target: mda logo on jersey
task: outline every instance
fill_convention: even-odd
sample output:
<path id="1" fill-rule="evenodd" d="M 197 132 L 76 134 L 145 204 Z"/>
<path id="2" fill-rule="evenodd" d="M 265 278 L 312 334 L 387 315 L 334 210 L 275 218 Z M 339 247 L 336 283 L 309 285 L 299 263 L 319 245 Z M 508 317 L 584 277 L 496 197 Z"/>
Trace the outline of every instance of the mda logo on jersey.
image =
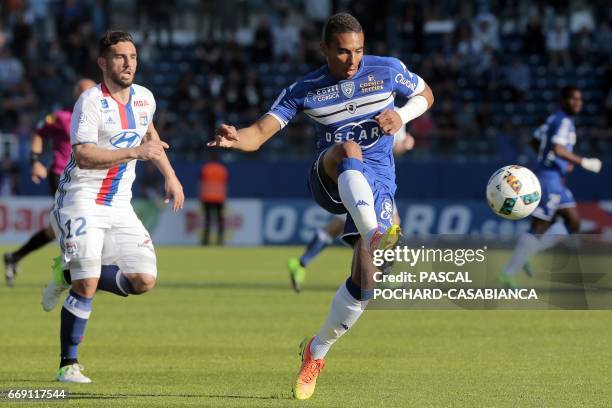
<path id="1" fill-rule="evenodd" d="M 131 131 L 126 131 L 115 135 L 111 137 L 110 142 L 112 145 L 118 148 L 127 148 L 135 146 L 138 142 L 140 138 L 139 134 L 135 132 Z"/>

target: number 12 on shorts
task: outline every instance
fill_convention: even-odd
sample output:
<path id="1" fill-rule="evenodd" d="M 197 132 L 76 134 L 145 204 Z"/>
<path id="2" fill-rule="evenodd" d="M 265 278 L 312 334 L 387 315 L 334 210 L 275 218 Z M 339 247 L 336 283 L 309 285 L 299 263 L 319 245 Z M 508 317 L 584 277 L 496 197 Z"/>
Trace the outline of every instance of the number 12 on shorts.
<path id="1" fill-rule="evenodd" d="M 74 220 L 74 226 L 76 229 L 74 236 L 78 236 L 86 234 L 85 228 L 86 226 L 86 219 L 83 217 L 79 217 L 77 218 L 68 220 L 64 225 L 65 225 L 67 232 L 67 233 L 66 239 L 69 239 L 73 237 L 71 229 L 72 225 L 73 227 L 72 223 Z"/>

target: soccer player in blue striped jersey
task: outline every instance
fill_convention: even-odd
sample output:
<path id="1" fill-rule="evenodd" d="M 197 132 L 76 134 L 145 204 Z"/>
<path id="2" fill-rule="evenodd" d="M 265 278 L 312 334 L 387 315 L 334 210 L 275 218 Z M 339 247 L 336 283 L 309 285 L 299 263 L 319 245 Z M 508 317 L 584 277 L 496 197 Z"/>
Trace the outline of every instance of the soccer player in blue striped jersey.
<path id="1" fill-rule="evenodd" d="M 298 399 L 308 399 L 314 392 L 317 378 L 324 365 L 324 358 L 333 343 L 357 321 L 367 304 L 374 288 L 372 257 L 373 250 L 388 248 L 396 244 L 400 228 L 392 223 L 395 191 L 395 170 L 392 150 L 394 133 L 405 123 L 423 114 L 433 104 L 433 94 L 423 79 L 408 70 L 402 62 L 395 58 L 364 55 L 364 33 L 358 21 L 350 14 L 340 13 L 330 17 L 324 28 L 321 49 L 328 63 L 283 90 L 267 113 L 250 126 L 239 130 L 224 123 L 217 130 L 214 141 L 208 145 L 253 152 L 286 125 L 299 111 L 303 111 L 316 125 L 318 138 L 318 153 L 308 176 L 308 184 L 314 200 L 329 212 L 337 214 L 348 213 L 343 237 L 354 249 L 351 276 L 339 288 L 332 302 L 328 317 L 316 336 L 302 342 L 302 364 L 293 386 L 293 396 Z M 393 110 L 395 93 L 408 97 L 408 102 L 397 112 Z"/>
<path id="2" fill-rule="evenodd" d="M 583 104 L 581 91 L 576 86 L 566 86 L 561 91 L 561 109 L 549 116 L 546 122 L 535 131 L 531 145 L 538 153 L 538 160 L 535 172 L 541 184 L 542 194 L 540 204 L 533 213 L 530 230 L 519 238 L 512 257 L 502 273 L 500 278 L 501 282 L 511 287 L 518 287 L 516 280 L 517 271 L 526 264 L 530 256 L 551 246 L 556 242 L 555 236 L 548 231 L 558 216 L 563 220 L 568 233 L 578 233 L 580 226 L 580 218 L 572 192 L 566 185 L 566 175 L 577 165 L 588 171 L 597 173 L 601 170 L 602 162 L 596 158 L 584 158 L 572 152 L 576 143 L 576 130 L 573 118 L 581 111 Z M 530 274 L 528 267 L 525 271 Z"/>

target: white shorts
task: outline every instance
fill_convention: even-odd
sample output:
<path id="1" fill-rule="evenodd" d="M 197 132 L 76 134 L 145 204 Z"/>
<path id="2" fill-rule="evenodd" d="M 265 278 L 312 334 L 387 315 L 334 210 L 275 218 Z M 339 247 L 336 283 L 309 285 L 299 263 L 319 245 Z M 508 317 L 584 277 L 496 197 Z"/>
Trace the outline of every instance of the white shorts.
<path id="1" fill-rule="evenodd" d="M 70 269 L 72 281 L 88 278 L 99 278 L 102 265 L 117 265 L 122 272 L 129 273 L 143 273 L 157 276 L 155 251 L 149 234 L 130 206 L 119 208 L 95 205 L 90 206 L 75 205 L 58 209 L 54 208 L 51 213 L 51 224 L 59 240 L 65 266 Z"/>

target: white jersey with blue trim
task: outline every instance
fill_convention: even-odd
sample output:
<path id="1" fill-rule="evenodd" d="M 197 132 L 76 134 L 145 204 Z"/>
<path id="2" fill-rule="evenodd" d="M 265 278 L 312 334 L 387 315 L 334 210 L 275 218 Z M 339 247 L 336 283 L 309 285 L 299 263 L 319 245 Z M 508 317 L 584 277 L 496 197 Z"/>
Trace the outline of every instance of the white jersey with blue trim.
<path id="1" fill-rule="evenodd" d="M 71 121 L 71 145 L 91 143 L 100 148 L 111 150 L 139 146 L 153 118 L 156 106 L 152 93 L 144 87 L 133 84 L 130 90 L 130 99 L 125 105 L 112 97 L 106 85 L 103 83 L 82 93 L 75 105 Z M 129 205 L 132 197 L 132 185 L 135 178 L 136 159 L 104 170 L 96 170 L 82 169 L 77 166 L 72 153 L 61 177 L 56 195 L 56 208 L 79 204 L 90 205 L 94 204 L 107 206 L 120 207 Z"/>
<path id="2" fill-rule="evenodd" d="M 576 131 L 573 119 L 566 113 L 562 109 L 547 117 L 547 121 L 534 132 L 534 138 L 540 141 L 540 146 L 538 156 L 538 170 L 552 170 L 556 171 L 562 175 L 566 174 L 569 163 L 568 161 L 559 157 L 554 153 L 553 144 L 560 144 L 572 153 L 576 140 Z"/>
<path id="3" fill-rule="evenodd" d="M 352 139 L 361 146 L 364 163 L 374 167 L 377 173 L 394 185 L 395 175 L 392 151 L 393 135 L 384 133 L 373 118 L 386 109 L 393 109 L 395 93 L 408 97 L 424 91 L 424 81 L 417 75 L 409 71 L 405 65 L 397 58 L 366 55 L 362 58 L 358 71 L 352 78 L 339 81 L 332 77 L 327 66 L 312 72 L 283 90 L 267 113 L 278 120 L 282 128 L 301 110 L 314 122 L 317 129 L 318 151 L 320 152 L 332 145 Z"/>

